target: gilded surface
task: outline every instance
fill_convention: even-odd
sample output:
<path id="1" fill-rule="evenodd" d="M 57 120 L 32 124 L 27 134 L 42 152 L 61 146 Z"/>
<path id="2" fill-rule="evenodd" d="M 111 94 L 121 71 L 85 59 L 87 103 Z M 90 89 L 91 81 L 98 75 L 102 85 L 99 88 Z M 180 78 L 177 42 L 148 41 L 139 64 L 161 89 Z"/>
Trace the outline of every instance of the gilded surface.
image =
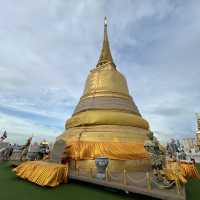
<path id="1" fill-rule="evenodd" d="M 66 123 L 66 128 L 70 128 L 79 126 L 92 125 L 120 125 L 137 127 L 147 129 L 149 128 L 148 122 L 141 117 L 137 115 L 120 111 L 100 110 L 89 110 L 91 111 L 87 111 L 79 113 L 70 118 Z"/>
<path id="2" fill-rule="evenodd" d="M 130 99 L 122 98 L 114 96 L 96 96 L 94 97 L 90 96 L 90 97 L 82 99 L 81 100 L 77 106 L 75 110 L 73 115 L 78 113 L 81 112 L 89 110 L 100 110 L 98 109 L 119 110 L 129 112 L 138 115 L 140 115 L 137 107 L 134 102 Z"/>
<path id="3" fill-rule="evenodd" d="M 71 142 L 75 142 L 79 140 L 82 141 L 92 141 L 99 142 L 97 141 L 106 142 L 120 142 L 143 143 L 147 138 L 147 134 L 148 130 L 143 129 L 129 126 L 111 125 L 100 125 L 96 126 L 87 126 L 71 128 L 67 130 L 61 135 L 57 138 L 57 141 L 61 139 L 65 141 L 68 146 Z"/>
<path id="4" fill-rule="evenodd" d="M 121 93 L 122 95 L 126 95 L 129 96 L 129 94 L 126 80 L 123 75 L 114 68 L 113 68 L 111 64 L 109 64 L 99 69 L 97 68 L 91 71 L 87 79 L 84 91 L 84 96 L 88 95 L 92 93 L 95 95 L 94 93 L 99 92 L 108 91 L 112 92 Z M 110 65 L 110 69 L 109 67 Z"/>
<path id="5" fill-rule="evenodd" d="M 62 139 L 66 142 L 68 155 L 71 158 L 70 163 L 77 162 L 90 167 L 89 165 L 93 165 L 95 157 L 100 156 L 105 156 L 109 158 L 112 168 L 124 168 L 129 167 L 133 170 L 148 170 L 150 166 L 150 160 L 147 153 L 144 148 L 144 142 L 147 138 L 147 134 L 149 130 L 149 125 L 147 121 L 143 119 L 137 107 L 129 93 L 126 79 L 117 69 L 112 57 L 109 44 L 107 30 L 107 21 L 105 21 L 104 28 L 104 37 L 103 44 L 99 60 L 95 68 L 91 70 L 86 82 L 83 94 L 71 117 L 65 124 L 66 131 L 56 139 Z"/>
<path id="6" fill-rule="evenodd" d="M 111 54 L 110 47 L 108 39 L 107 28 L 107 20 L 105 16 L 104 23 L 104 33 L 103 44 L 99 60 L 97 66 L 97 67 L 101 67 L 101 65 L 102 65 L 109 62 L 112 63 L 113 63 L 113 59 Z"/>
<path id="7" fill-rule="evenodd" d="M 179 180 L 183 183 L 185 184 L 189 178 L 193 178 L 200 179 L 200 175 L 199 175 L 198 171 L 193 163 L 189 163 L 173 162 L 169 162 L 171 161 L 167 162 L 166 169 L 164 171 L 166 175 L 166 177 L 170 180 L 174 180 L 178 179 Z"/>
<path id="8" fill-rule="evenodd" d="M 68 155 L 70 159 L 79 160 L 91 160 L 96 158 L 102 156 L 102 155 L 111 159 L 120 160 L 138 160 L 149 159 L 149 155 L 148 154 L 144 148 L 143 143 L 136 143 L 108 142 L 96 142 L 76 141 L 78 142 L 71 143 L 71 145 L 67 148 L 67 152 L 66 155 Z"/>
<path id="9" fill-rule="evenodd" d="M 54 187 L 60 184 L 60 183 L 67 182 L 68 172 L 68 165 L 57 164 L 55 163 L 50 163 L 42 161 L 28 161 L 21 164 L 13 170 L 16 174 L 18 176 L 29 181 L 41 186 L 47 186 Z"/>
<path id="10" fill-rule="evenodd" d="M 148 159 L 148 156 L 143 147 L 144 142 L 147 138 L 147 134 L 148 130 L 140 128 L 128 126 L 114 125 L 99 125 L 97 126 L 89 126 L 77 127 L 71 128 L 67 130 L 60 136 L 56 139 L 62 139 L 66 142 L 67 146 L 73 146 L 67 154 L 75 159 L 79 159 L 77 161 L 83 167 L 89 168 L 95 165 L 95 157 L 99 155 L 104 155 L 110 158 L 110 162 L 109 166 L 114 170 L 123 170 L 125 167 L 127 170 L 142 171 L 148 170 L 150 167 L 150 159 Z M 82 145 L 78 146 L 78 141 L 80 141 Z M 69 161 L 73 163 L 73 160 Z M 82 160 L 87 159 L 89 160 Z"/>

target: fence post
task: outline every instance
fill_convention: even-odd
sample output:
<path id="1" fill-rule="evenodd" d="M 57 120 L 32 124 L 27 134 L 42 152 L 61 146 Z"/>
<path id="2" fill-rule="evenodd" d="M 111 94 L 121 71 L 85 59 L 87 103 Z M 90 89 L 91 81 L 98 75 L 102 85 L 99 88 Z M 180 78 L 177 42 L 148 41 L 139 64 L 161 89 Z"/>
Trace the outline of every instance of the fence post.
<path id="1" fill-rule="evenodd" d="M 125 168 L 123 171 L 123 184 L 126 185 L 127 185 L 127 180 L 126 173 L 127 173 Z"/>
<path id="2" fill-rule="evenodd" d="M 90 168 L 90 176 L 92 179 L 93 173 L 92 168 Z"/>
<path id="3" fill-rule="evenodd" d="M 175 181 L 176 185 L 176 191 L 179 196 L 180 194 L 180 183 L 177 177 Z"/>
<path id="4" fill-rule="evenodd" d="M 108 172 L 108 168 L 106 168 L 106 181 L 109 181 L 109 178 L 108 175 L 109 177 Z"/>
<path id="5" fill-rule="evenodd" d="M 151 191 L 151 181 L 149 172 L 146 173 L 146 177 L 147 187 L 148 191 Z"/>
<path id="6" fill-rule="evenodd" d="M 77 168 L 77 176 L 79 176 L 79 165 Z"/>

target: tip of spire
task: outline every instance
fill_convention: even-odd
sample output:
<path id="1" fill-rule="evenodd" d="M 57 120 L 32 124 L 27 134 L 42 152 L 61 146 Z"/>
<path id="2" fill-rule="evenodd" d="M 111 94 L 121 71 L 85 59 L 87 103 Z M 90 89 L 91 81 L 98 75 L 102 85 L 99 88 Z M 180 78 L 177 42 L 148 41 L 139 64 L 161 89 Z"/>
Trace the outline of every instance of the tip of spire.
<path id="1" fill-rule="evenodd" d="M 107 17 L 105 15 L 104 20 L 104 26 L 107 26 Z"/>
<path id="2" fill-rule="evenodd" d="M 108 39 L 107 26 L 107 18 L 105 15 L 104 20 L 104 34 L 103 45 L 102 47 L 100 56 L 97 66 L 102 66 L 100 65 L 108 63 L 112 63 L 114 64 L 111 53 Z"/>

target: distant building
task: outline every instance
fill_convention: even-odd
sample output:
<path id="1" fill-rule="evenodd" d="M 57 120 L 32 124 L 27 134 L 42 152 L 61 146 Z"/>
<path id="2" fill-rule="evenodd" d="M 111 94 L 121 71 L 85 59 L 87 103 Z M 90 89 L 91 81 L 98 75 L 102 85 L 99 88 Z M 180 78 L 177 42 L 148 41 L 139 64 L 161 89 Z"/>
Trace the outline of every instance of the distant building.
<path id="1" fill-rule="evenodd" d="M 200 113 L 198 113 L 196 114 L 197 126 L 196 133 L 196 137 L 192 138 L 194 137 L 188 138 L 184 138 L 181 140 L 181 144 L 184 146 L 184 150 L 189 153 L 189 152 L 193 153 L 199 151 L 200 149 Z"/>
<path id="2" fill-rule="evenodd" d="M 195 151 L 196 147 L 196 138 L 184 138 L 181 140 L 181 144 L 183 145 L 185 152 Z"/>
<path id="3" fill-rule="evenodd" d="M 36 141 L 35 143 L 31 144 L 29 150 L 31 152 L 38 152 L 39 150 L 39 145 Z"/>
<path id="4" fill-rule="evenodd" d="M 10 143 L 8 142 L 0 142 L 0 149 L 8 147 Z"/>
<path id="5" fill-rule="evenodd" d="M 197 121 L 197 129 L 196 133 L 197 143 L 198 148 L 200 149 L 200 113 L 198 113 L 197 115 L 196 113 Z"/>

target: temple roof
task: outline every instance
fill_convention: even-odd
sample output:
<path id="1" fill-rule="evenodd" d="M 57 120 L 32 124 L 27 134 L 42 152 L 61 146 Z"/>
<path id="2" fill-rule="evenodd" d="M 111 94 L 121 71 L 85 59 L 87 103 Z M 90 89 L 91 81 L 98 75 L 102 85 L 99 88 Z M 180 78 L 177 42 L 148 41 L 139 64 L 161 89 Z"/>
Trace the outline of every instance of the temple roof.
<path id="1" fill-rule="evenodd" d="M 107 19 L 105 16 L 104 21 L 104 34 L 103 45 L 102 47 L 100 56 L 96 67 L 99 67 L 107 63 L 112 63 L 115 67 L 115 64 L 114 64 L 110 49 L 109 40 L 108 41 L 107 25 Z"/>

